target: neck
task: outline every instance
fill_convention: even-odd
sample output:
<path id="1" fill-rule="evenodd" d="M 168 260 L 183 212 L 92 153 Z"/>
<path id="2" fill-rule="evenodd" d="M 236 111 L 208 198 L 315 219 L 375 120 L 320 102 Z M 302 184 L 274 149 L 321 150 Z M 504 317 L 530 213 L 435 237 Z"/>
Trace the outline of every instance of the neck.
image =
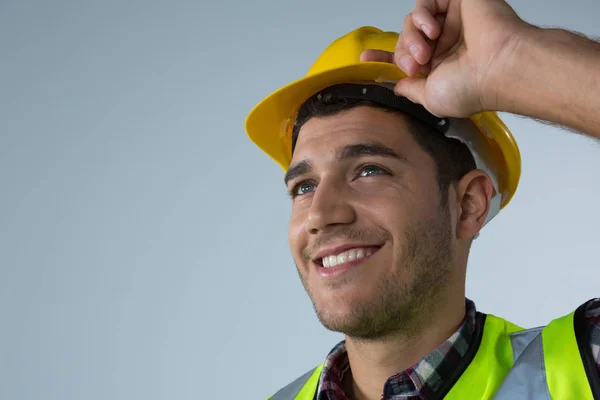
<path id="1" fill-rule="evenodd" d="M 423 316 L 423 320 L 413 326 L 418 327 L 418 332 L 403 333 L 373 340 L 368 340 L 346 337 L 346 345 L 351 369 L 348 374 L 348 379 L 344 380 L 345 391 L 354 400 L 377 400 L 381 399 L 385 382 L 391 377 L 411 367 L 434 350 L 456 332 L 464 321 L 465 313 L 465 301 L 464 296 L 456 296 L 449 300 L 445 299 L 437 304 Z"/>

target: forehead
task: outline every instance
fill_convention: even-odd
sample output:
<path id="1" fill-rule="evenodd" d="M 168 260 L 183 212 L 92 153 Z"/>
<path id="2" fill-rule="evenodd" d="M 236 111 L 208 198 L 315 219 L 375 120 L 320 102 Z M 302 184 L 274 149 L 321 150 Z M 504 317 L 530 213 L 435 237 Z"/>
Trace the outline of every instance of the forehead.
<path id="1" fill-rule="evenodd" d="M 387 112 L 377 108 L 359 106 L 330 116 L 310 118 L 300 129 L 293 156 L 292 165 L 300 160 L 323 160 L 327 155 L 331 155 L 338 149 L 346 145 L 364 142 L 375 142 L 380 143 L 404 155 L 415 154 L 419 153 L 419 147 L 413 136 L 408 118 L 398 113 Z"/>

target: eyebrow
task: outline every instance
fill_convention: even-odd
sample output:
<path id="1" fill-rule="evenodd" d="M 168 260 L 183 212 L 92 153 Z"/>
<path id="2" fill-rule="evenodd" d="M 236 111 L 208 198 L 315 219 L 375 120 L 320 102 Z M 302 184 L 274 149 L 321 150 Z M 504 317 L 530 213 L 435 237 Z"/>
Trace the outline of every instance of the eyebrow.
<path id="1" fill-rule="evenodd" d="M 393 158 L 405 163 L 407 162 L 407 158 L 403 155 L 399 154 L 389 147 L 377 142 L 367 142 L 365 143 L 360 143 L 347 145 L 339 149 L 336 154 L 336 160 L 340 161 L 367 156 L 377 156 Z M 284 181 L 287 187 L 288 182 L 311 171 L 313 167 L 311 163 L 307 160 L 302 160 L 288 169 L 287 173 L 285 174 Z"/>
<path id="2" fill-rule="evenodd" d="M 284 180 L 286 187 L 288 184 L 288 182 L 311 171 L 313 167 L 311 163 L 307 159 L 299 162 L 293 166 L 289 168 L 285 175 Z"/>
<path id="3" fill-rule="evenodd" d="M 338 150 L 336 157 L 338 161 L 366 156 L 380 156 L 394 158 L 406 163 L 407 161 L 406 157 L 397 153 L 390 148 L 380 143 L 374 142 L 370 142 L 366 143 L 359 143 L 345 146 Z"/>

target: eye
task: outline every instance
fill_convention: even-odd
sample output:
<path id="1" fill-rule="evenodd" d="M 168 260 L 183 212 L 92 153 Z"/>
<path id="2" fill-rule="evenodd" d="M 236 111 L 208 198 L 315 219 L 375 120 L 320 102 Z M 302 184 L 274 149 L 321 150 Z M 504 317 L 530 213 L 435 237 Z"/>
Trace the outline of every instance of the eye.
<path id="1" fill-rule="evenodd" d="M 359 176 L 361 177 L 365 177 L 373 175 L 388 174 L 388 172 L 381 168 L 375 165 L 367 165 L 362 167 L 359 171 Z"/>
<path id="2" fill-rule="evenodd" d="M 291 197 L 294 198 L 297 196 L 300 196 L 310 192 L 314 190 L 316 186 L 313 183 L 306 181 L 302 182 L 301 182 L 293 187 L 290 192 Z"/>

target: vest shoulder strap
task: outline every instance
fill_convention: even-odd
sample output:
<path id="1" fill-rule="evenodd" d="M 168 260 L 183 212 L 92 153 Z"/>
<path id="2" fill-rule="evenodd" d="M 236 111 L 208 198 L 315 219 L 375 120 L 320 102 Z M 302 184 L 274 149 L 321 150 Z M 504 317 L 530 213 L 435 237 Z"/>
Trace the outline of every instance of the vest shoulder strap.
<path id="1" fill-rule="evenodd" d="M 314 368 L 298 378 L 294 381 L 281 389 L 266 400 L 313 400 L 318 384 L 319 378 L 324 364 L 322 364 L 315 368 Z"/>
<path id="2" fill-rule="evenodd" d="M 576 311 L 552 321 L 546 326 L 525 331 L 527 338 L 522 344 L 517 340 L 512 344 L 522 348 L 518 355 L 514 365 L 496 395 L 495 400 L 536 400 L 567 399 L 590 400 L 600 398 L 600 380 L 589 346 L 585 323 L 583 319 L 584 308 L 582 304 Z M 518 340 L 518 335 L 513 337 Z"/>
<path id="3" fill-rule="evenodd" d="M 485 323 L 477 323 L 483 330 L 481 334 L 479 346 L 473 346 L 476 353 L 459 372 L 458 380 L 452 386 L 447 394 L 440 393 L 445 400 L 474 399 L 491 399 L 500 386 L 513 365 L 513 351 L 510 340 L 510 335 L 524 329 L 506 320 L 488 313 L 485 318 Z"/>

